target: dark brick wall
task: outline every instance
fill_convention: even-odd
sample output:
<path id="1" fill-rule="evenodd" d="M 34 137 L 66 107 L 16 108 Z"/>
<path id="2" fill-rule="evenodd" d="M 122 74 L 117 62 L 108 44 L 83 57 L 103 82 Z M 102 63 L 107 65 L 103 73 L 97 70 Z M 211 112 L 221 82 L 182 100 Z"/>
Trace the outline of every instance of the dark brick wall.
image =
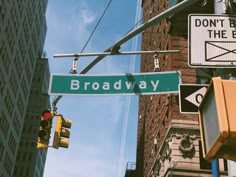
<path id="1" fill-rule="evenodd" d="M 154 161 L 161 144 L 162 144 L 168 128 L 172 119 L 189 120 L 198 120 L 197 115 L 183 114 L 179 114 L 178 95 L 175 94 L 162 95 L 140 96 L 139 103 L 138 131 L 137 148 L 136 177 L 146 177 L 148 174 Z M 184 11 L 162 21 L 154 26 L 149 28 L 142 33 L 142 50 L 146 51 L 151 50 L 180 50 L 179 54 L 159 54 L 158 56 L 160 63 L 160 72 L 169 71 L 181 71 L 182 83 L 196 83 L 196 71 L 188 66 L 188 62 L 187 17 L 189 13 L 213 13 L 213 4 L 208 3 L 206 6 L 202 7 L 200 2 Z M 168 1 L 163 0 L 159 1 L 153 0 L 142 0 L 143 14 L 143 23 L 144 23 L 151 18 L 162 12 L 168 8 Z M 141 72 L 153 72 L 154 68 L 154 62 L 153 55 L 141 55 Z M 155 140 L 156 144 L 153 144 Z"/>

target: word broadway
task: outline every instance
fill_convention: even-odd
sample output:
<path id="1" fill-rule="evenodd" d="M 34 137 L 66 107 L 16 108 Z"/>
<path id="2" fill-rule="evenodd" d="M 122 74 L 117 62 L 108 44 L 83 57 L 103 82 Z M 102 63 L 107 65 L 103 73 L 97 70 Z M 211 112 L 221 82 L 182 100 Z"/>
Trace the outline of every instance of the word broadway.
<path id="1" fill-rule="evenodd" d="M 51 75 L 50 83 L 49 88 L 49 94 L 52 95 L 134 95 L 157 94 L 174 93 L 178 93 L 178 86 L 181 82 L 180 76 L 180 72 L 174 71 L 175 72 L 146 73 L 130 74 L 108 75 L 73 75 L 69 74 L 63 75 L 57 75 L 55 74 Z"/>

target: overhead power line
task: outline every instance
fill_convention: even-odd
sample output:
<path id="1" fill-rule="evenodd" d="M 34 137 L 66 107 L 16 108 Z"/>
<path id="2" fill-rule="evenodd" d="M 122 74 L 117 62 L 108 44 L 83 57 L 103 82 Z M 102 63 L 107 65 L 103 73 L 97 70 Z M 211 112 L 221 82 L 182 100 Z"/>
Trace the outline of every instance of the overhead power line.
<path id="1" fill-rule="evenodd" d="M 98 26 L 103 18 L 109 7 L 112 1 L 113 0 L 110 0 L 107 5 L 99 20 L 93 30 L 85 44 L 81 51 L 82 54 L 83 52 L 87 46 L 89 42 L 96 30 Z"/>
<path id="2" fill-rule="evenodd" d="M 156 24 L 162 20 L 182 10 L 199 1 L 201 0 L 185 0 L 180 2 L 179 3 L 163 12 L 154 17 L 145 23 L 139 26 L 139 27 L 132 31 L 127 34 L 113 45 L 104 51 L 105 52 L 110 52 L 119 49 L 122 44 L 123 44 L 138 34 L 150 27 Z M 102 60 L 105 56 L 98 56 L 81 71 L 80 74 L 84 74 L 88 72 L 92 67 Z M 52 105 L 53 108 L 56 108 L 56 105 L 58 101 L 62 98 L 62 95 L 59 95 L 54 98 Z"/>
<path id="3" fill-rule="evenodd" d="M 89 42 L 96 30 L 98 26 L 103 18 L 109 7 L 112 1 L 113 0 L 110 0 L 107 5 L 101 16 L 93 30 L 85 44 L 81 51 L 82 54 L 83 52 L 87 46 Z M 56 105 L 58 102 L 62 97 L 62 95 L 58 95 L 54 97 L 52 105 L 52 109 L 55 111 L 57 110 Z M 73 67 L 70 71 L 70 74 L 73 70 Z M 78 58 L 77 56 L 76 61 Z M 78 63 L 76 62 L 75 62 L 76 64 Z"/>

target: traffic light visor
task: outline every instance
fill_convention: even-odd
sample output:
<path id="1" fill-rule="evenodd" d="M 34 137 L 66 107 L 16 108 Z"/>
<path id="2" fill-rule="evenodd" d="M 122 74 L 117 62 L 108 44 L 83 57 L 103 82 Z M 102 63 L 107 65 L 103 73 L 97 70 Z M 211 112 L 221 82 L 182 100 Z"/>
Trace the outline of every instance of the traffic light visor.
<path id="1" fill-rule="evenodd" d="M 38 137 L 45 140 L 49 138 L 49 135 L 47 131 L 43 129 L 44 130 L 40 130 L 38 133 Z"/>
<path id="2" fill-rule="evenodd" d="M 42 112 L 42 116 L 44 120 L 47 120 L 52 118 L 53 116 L 52 112 L 50 110 L 46 110 Z"/>
<path id="3" fill-rule="evenodd" d="M 69 138 L 70 136 L 70 130 L 62 128 L 60 134 L 61 137 Z"/>
<path id="4" fill-rule="evenodd" d="M 40 122 L 40 126 L 43 128 L 50 128 L 50 126 L 51 126 L 49 121 L 47 120 L 43 120 Z"/>
<path id="5" fill-rule="evenodd" d="M 69 128 L 71 128 L 72 122 L 71 120 L 67 119 L 62 119 L 62 127 Z"/>
<path id="6" fill-rule="evenodd" d="M 68 139 L 60 138 L 59 141 L 60 147 L 67 148 L 69 147 L 69 140 Z"/>

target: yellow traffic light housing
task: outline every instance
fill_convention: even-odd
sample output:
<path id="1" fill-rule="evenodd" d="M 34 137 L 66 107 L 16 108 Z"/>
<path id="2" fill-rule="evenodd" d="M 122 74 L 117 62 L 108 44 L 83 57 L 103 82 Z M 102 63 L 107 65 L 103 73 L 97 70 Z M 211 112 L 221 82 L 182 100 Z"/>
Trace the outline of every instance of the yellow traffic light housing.
<path id="1" fill-rule="evenodd" d="M 62 115 L 61 114 L 57 114 L 59 115 L 56 115 L 56 124 L 54 136 L 53 145 L 54 148 L 58 149 L 59 147 L 68 148 L 69 144 L 70 130 L 72 123 L 72 121 L 68 119 L 64 119 Z"/>
<path id="2" fill-rule="evenodd" d="M 38 135 L 37 148 L 47 148 L 49 143 L 51 130 L 52 126 L 52 121 L 54 114 L 54 113 L 49 110 L 46 110 L 42 112 L 42 116 L 41 118 L 39 130 Z"/>
<path id="3" fill-rule="evenodd" d="M 230 160 L 236 160 L 236 81 L 232 80 L 223 80 L 219 77 L 215 77 L 217 78 L 213 78 L 207 91 L 199 107 L 199 119 L 200 129 L 202 140 L 203 154 L 206 160 L 210 161 L 217 158 L 222 158 Z"/>

